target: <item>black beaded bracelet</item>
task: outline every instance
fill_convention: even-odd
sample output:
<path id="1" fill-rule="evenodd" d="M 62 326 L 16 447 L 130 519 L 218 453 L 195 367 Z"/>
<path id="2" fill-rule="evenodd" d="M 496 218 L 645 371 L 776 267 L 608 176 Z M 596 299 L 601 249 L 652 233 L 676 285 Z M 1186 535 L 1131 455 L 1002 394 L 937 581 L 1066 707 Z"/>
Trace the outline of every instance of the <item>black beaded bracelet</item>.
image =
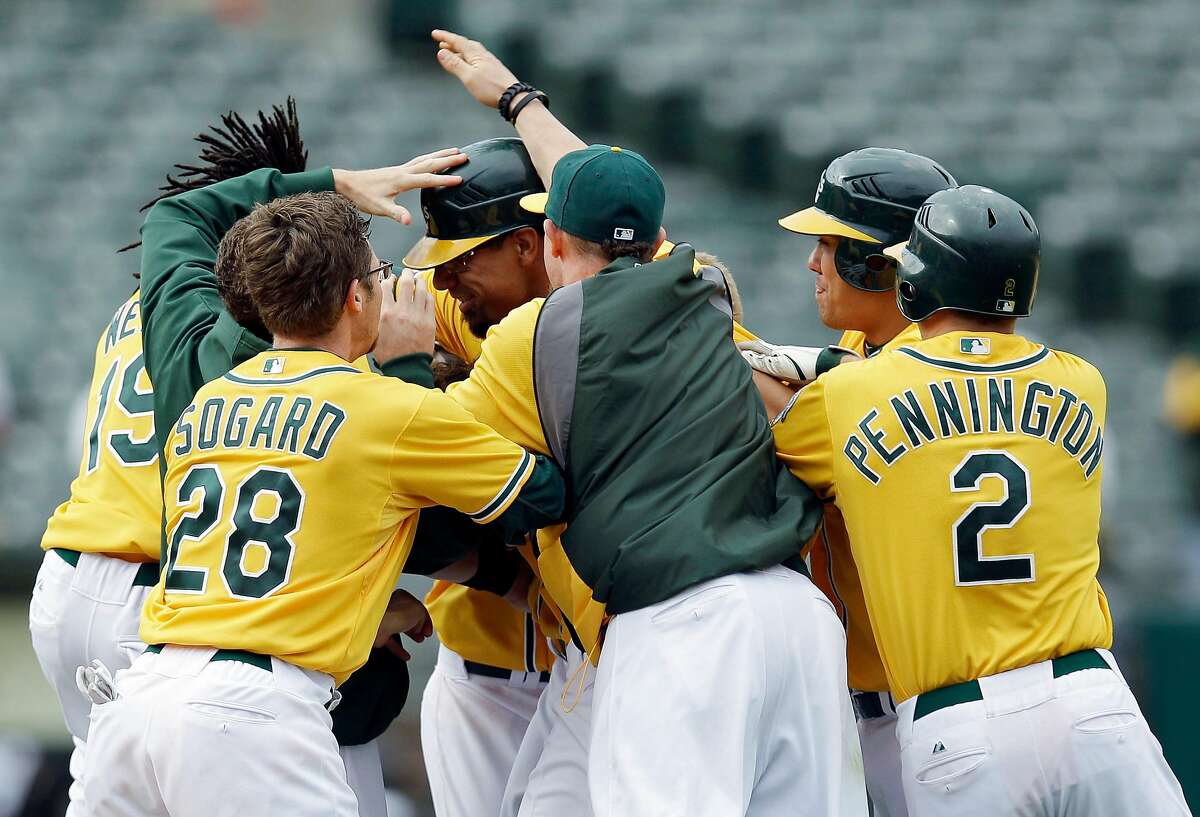
<path id="1" fill-rule="evenodd" d="M 523 109 L 530 103 L 535 100 L 541 100 L 542 104 L 548 109 L 550 107 L 548 94 L 540 90 L 532 90 L 510 111 L 509 121 L 515 124 L 517 118 Z"/>
<path id="2" fill-rule="evenodd" d="M 509 86 L 503 93 L 498 102 L 497 109 L 502 118 L 511 123 L 512 120 L 508 112 L 512 100 L 518 93 L 535 91 L 537 89 L 528 83 L 518 81 Z"/>

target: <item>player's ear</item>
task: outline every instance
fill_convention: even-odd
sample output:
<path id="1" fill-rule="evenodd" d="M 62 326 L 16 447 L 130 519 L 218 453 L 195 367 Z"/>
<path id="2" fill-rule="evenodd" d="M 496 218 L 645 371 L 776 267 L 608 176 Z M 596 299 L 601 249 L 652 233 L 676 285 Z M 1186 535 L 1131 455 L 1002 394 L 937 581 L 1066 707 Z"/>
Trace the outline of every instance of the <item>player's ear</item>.
<path id="1" fill-rule="evenodd" d="M 352 315 L 360 313 L 363 309 L 367 298 L 367 294 L 363 289 L 363 281 L 360 279 L 355 279 L 350 282 L 344 303 L 344 311 Z"/>
<path id="2" fill-rule="evenodd" d="M 544 221 L 544 230 L 545 238 L 550 248 L 550 256 L 559 259 L 563 258 L 563 252 L 565 241 L 565 236 L 553 223 L 549 218 Z"/>
<path id="3" fill-rule="evenodd" d="M 536 261 L 542 254 L 540 243 L 536 229 L 525 227 L 512 232 L 512 239 L 518 258 L 522 263 L 527 265 Z"/>
<path id="4" fill-rule="evenodd" d="M 659 250 L 666 238 L 667 234 L 665 228 L 660 226 L 657 236 L 653 243 L 653 248 L 650 255 L 652 257 L 656 256 Z"/>

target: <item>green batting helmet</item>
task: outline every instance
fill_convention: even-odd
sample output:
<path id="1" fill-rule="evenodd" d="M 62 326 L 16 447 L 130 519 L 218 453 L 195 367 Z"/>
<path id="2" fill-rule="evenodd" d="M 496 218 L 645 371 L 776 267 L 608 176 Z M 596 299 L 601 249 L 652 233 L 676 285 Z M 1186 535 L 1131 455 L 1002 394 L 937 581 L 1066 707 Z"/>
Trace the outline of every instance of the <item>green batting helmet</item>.
<path id="1" fill-rule="evenodd" d="M 885 254 L 896 259 L 897 301 L 900 310 L 910 321 L 922 321 L 938 310 L 953 309 L 1000 317 L 1028 317 L 1036 293 L 1040 255 L 1040 233 L 1031 215 L 1015 201 L 991 189 L 974 185 L 968 185 L 934 194 L 919 210 L 908 242 L 885 249 Z"/>
<path id="2" fill-rule="evenodd" d="M 426 224 L 426 235 L 412 247 L 403 259 L 405 266 L 415 269 L 429 269 L 445 263 L 496 237 L 525 226 L 540 227 L 543 217 L 523 210 L 519 204 L 521 198 L 529 194 L 544 192 L 544 187 L 522 142 L 519 138 L 507 137 L 479 141 L 462 149 L 469 161 L 444 172 L 462 177 L 462 183 L 452 187 L 421 190 L 421 208 Z"/>
<path id="3" fill-rule="evenodd" d="M 814 206 L 780 219 L 778 224 L 793 232 L 817 236 L 832 235 L 841 237 L 834 259 L 838 275 L 850 285 L 866 291 L 887 291 L 894 287 L 891 265 L 883 265 L 881 269 L 870 269 L 865 261 L 867 257 L 906 238 L 910 232 L 917 209 L 934 193 L 957 186 L 955 179 L 934 160 L 898 149 L 870 147 L 850 152 L 832 161 L 821 176 Z"/>

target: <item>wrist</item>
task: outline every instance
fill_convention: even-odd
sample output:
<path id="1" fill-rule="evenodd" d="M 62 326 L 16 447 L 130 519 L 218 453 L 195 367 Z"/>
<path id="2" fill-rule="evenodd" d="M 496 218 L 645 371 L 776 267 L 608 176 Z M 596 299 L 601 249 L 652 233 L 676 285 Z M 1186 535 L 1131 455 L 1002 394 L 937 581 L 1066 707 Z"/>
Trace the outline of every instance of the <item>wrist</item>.
<path id="1" fill-rule="evenodd" d="M 354 186 L 354 181 L 355 171 L 334 168 L 332 172 L 334 192 L 344 196 L 348 197 Z"/>

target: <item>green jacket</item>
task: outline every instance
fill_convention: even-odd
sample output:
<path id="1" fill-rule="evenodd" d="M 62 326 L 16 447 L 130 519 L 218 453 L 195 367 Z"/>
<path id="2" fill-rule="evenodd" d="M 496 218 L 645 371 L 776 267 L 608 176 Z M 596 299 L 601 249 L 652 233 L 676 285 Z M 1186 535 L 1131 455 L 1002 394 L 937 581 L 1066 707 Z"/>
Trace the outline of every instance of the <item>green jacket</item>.
<path id="1" fill-rule="evenodd" d="M 287 175 L 273 169 L 264 169 L 165 199 L 153 205 L 142 227 L 141 300 L 145 365 L 154 389 L 154 425 L 160 453 L 175 421 L 204 384 L 224 375 L 239 364 L 270 348 L 270 342 L 238 324 L 225 308 L 219 294 L 214 270 L 219 242 L 232 225 L 251 212 L 256 205 L 284 196 L 309 191 L 330 191 L 334 189 L 332 169 L 326 168 Z"/>
<path id="2" fill-rule="evenodd" d="M 796 556 L 821 519 L 820 503 L 812 492 L 777 463 L 768 418 L 750 373 L 731 339 L 732 312 L 721 274 L 710 266 L 693 273 L 694 252 L 688 249 L 644 266 L 621 258 L 592 278 L 554 291 L 542 307 L 535 332 L 533 366 L 538 407 L 549 448 L 566 472 L 573 509 L 562 542 L 573 569 L 612 615 L 666 600 L 690 586 L 720 576 L 787 562 L 802 566 Z"/>

